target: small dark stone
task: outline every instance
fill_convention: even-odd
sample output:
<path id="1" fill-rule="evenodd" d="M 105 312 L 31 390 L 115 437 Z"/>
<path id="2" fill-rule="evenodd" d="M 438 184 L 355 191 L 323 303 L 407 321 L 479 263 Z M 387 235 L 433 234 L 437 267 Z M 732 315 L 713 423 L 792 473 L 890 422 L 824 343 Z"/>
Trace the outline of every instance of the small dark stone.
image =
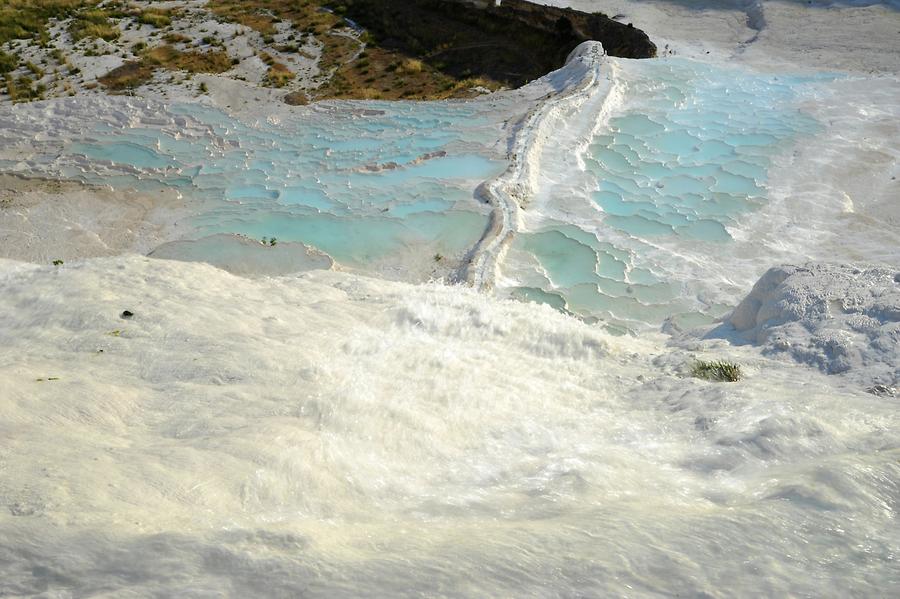
<path id="1" fill-rule="evenodd" d="M 893 387 L 887 385 L 881 384 L 877 384 L 867 390 L 867 392 L 880 397 L 895 397 L 897 394 L 897 389 Z"/>
<path id="2" fill-rule="evenodd" d="M 133 312 L 129 311 L 130 310 L 126 310 L 121 313 L 120 317 L 123 319 L 129 319 L 133 317 L 134 316 Z"/>

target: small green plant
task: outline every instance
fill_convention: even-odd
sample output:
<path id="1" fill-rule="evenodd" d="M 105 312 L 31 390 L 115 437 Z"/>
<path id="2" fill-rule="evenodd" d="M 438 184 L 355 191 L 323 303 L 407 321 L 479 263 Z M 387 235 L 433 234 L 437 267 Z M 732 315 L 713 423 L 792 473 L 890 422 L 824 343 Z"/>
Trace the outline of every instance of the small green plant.
<path id="1" fill-rule="evenodd" d="M 273 247 L 277 244 L 277 239 L 273 237 L 269 241 L 269 245 Z"/>
<path id="2" fill-rule="evenodd" d="M 59 259 L 57 259 L 52 261 L 52 265 L 56 266 L 60 266 L 64 264 L 64 261 Z"/>
<path id="3" fill-rule="evenodd" d="M 18 67 L 19 61 L 18 57 L 12 54 L 8 54 L 0 50 L 0 74 L 4 74 L 13 71 Z"/>
<path id="4" fill-rule="evenodd" d="M 206 83 L 205 82 L 201 82 L 199 86 L 199 92 L 202 94 L 206 94 L 208 91 L 208 87 Z"/>
<path id="5" fill-rule="evenodd" d="M 442 254 L 438 253 L 436 253 L 433 258 L 435 262 L 441 262 L 444 258 Z"/>
<path id="6" fill-rule="evenodd" d="M 740 366 L 734 363 L 723 361 L 699 361 L 693 365 L 691 372 L 691 376 L 714 382 L 735 382 L 740 380 L 743 376 Z"/>
<path id="7" fill-rule="evenodd" d="M 29 61 L 25 63 L 25 67 L 34 75 L 39 78 L 43 77 L 44 71 L 38 66 L 32 62 Z"/>

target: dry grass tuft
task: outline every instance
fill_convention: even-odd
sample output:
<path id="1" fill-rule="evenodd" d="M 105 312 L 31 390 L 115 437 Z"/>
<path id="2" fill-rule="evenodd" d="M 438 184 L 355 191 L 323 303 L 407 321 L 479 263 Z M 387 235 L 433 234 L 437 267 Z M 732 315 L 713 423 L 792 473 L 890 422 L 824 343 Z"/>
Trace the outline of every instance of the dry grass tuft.
<path id="1" fill-rule="evenodd" d="M 142 61 L 128 62 L 99 78 L 98 81 L 110 90 L 119 92 L 136 88 L 148 82 L 153 78 L 154 67 Z"/>
<path id="2" fill-rule="evenodd" d="M 264 81 L 264 84 L 273 87 L 283 87 L 297 76 L 285 65 L 281 63 L 275 62 L 271 64 Z"/>
<path id="3" fill-rule="evenodd" d="M 121 36 L 121 32 L 118 26 L 112 24 L 109 20 L 109 16 L 107 12 L 101 9 L 80 11 L 70 26 L 69 31 L 74 41 L 78 41 L 85 38 L 102 39 L 106 41 L 113 41 L 117 39 Z"/>
<path id="4" fill-rule="evenodd" d="M 286 104 L 294 106 L 306 106 L 309 102 L 309 98 L 306 92 L 301 90 L 297 90 L 299 91 L 292 92 L 286 95 L 283 99 Z"/>
<path id="5" fill-rule="evenodd" d="M 152 79 L 154 71 L 158 68 L 165 68 L 171 70 L 183 70 L 192 73 L 219 73 L 229 70 L 232 66 L 231 60 L 225 51 L 198 52 L 183 52 L 169 45 L 162 45 L 144 51 L 140 60 L 129 62 L 115 69 L 98 79 L 104 86 L 113 91 L 123 91 L 136 88 L 148 82 Z"/>
<path id="6" fill-rule="evenodd" d="M 422 73 L 424 66 L 422 61 L 417 59 L 405 59 L 398 69 L 398 72 L 411 74 Z"/>
<path id="7" fill-rule="evenodd" d="M 272 35 L 276 34 L 275 20 L 272 16 L 262 13 L 258 6 L 251 6 L 251 2 L 232 0 L 213 0 L 208 3 L 208 7 L 217 15 L 229 21 L 243 25 L 252 29 L 263 35 Z"/>
<path id="8" fill-rule="evenodd" d="M 160 66 L 172 70 L 183 70 L 193 73 L 211 73 L 215 74 L 224 72 L 232 68 L 232 62 L 226 51 L 220 50 L 205 52 L 181 51 L 170 45 L 161 45 L 146 51 L 143 56 L 145 62 L 151 65 Z"/>
<path id="9" fill-rule="evenodd" d="M 138 18 L 138 22 L 149 25 L 156 28 L 162 28 L 171 25 L 171 20 L 172 12 L 168 10 L 156 9 L 147 9 L 140 13 Z"/>

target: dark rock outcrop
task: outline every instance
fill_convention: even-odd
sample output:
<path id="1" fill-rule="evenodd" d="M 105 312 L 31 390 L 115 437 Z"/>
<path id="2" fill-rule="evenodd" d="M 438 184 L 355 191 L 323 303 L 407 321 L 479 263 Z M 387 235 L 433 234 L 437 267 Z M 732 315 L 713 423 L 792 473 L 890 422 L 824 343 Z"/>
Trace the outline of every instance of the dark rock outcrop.
<path id="1" fill-rule="evenodd" d="M 522 0 L 503 0 L 499 7 L 492 1 L 470 0 L 339 0 L 335 4 L 336 10 L 367 29 L 378 41 L 379 45 L 398 50 L 422 60 L 455 78 L 486 77 L 510 86 L 519 86 L 562 66 L 569 53 L 579 44 L 588 40 L 600 41 L 609 55 L 630 58 L 648 58 L 656 55 L 656 47 L 645 33 L 629 24 L 619 23 L 600 13 L 590 14 L 574 10 L 540 5 Z"/>

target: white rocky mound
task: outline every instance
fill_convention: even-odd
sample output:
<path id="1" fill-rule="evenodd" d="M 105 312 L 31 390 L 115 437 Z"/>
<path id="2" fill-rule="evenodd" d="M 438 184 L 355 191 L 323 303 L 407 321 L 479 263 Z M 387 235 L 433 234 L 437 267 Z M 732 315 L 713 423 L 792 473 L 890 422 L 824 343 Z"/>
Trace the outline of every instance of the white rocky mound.
<path id="1" fill-rule="evenodd" d="M 770 269 L 756 284 L 730 317 L 729 323 L 746 338 L 763 346 L 768 353 L 786 352 L 799 361 L 816 365 L 829 374 L 847 373 L 850 377 L 872 383 L 875 391 L 890 394 L 900 381 L 900 269 L 878 266 L 862 266 L 813 263 L 800 266 L 781 266 Z"/>

